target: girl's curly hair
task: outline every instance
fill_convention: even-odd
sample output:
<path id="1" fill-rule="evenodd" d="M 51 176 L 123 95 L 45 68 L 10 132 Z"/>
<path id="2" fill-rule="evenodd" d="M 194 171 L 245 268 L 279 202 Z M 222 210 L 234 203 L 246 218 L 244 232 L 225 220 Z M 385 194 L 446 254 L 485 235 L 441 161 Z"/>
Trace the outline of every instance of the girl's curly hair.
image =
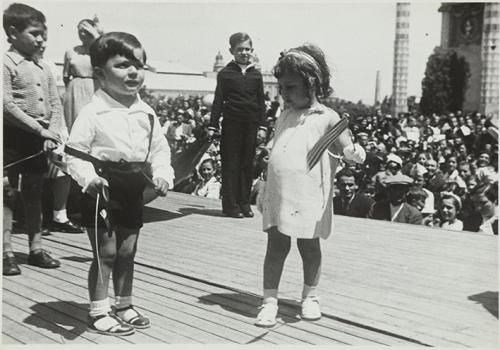
<path id="1" fill-rule="evenodd" d="M 305 84 L 308 90 L 313 90 L 318 98 L 326 98 L 334 91 L 330 86 L 330 81 L 331 75 L 330 70 L 326 62 L 325 56 L 323 52 L 317 45 L 306 43 L 298 47 L 291 49 L 291 51 L 301 51 L 312 57 L 317 62 L 317 69 L 314 64 L 313 64 L 294 55 L 287 55 L 286 51 L 281 53 L 281 57 L 273 68 L 273 74 L 278 79 L 286 74 L 297 74 L 302 77 Z"/>

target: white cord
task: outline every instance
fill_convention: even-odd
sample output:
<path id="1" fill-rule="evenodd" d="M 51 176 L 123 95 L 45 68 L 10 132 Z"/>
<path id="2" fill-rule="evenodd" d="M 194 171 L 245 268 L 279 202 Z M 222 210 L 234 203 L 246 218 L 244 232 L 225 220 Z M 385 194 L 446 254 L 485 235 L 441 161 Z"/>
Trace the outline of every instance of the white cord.
<path id="1" fill-rule="evenodd" d="M 98 218 L 99 212 L 98 210 L 100 197 L 100 193 L 97 193 L 95 211 L 95 220 L 94 225 L 95 223 L 95 240 L 96 252 L 98 267 L 98 271 L 101 282 L 102 284 L 103 282 L 102 273 L 99 255 L 98 242 Z"/>

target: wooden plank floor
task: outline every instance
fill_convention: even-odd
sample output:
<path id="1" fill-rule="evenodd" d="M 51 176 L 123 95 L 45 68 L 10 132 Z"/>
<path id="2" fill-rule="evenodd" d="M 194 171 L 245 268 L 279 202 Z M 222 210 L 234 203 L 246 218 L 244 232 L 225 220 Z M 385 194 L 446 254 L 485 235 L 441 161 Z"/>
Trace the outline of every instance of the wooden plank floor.
<path id="1" fill-rule="evenodd" d="M 259 213 L 252 219 L 234 219 L 221 217 L 219 201 L 171 193 L 166 199 L 158 199 L 145 209 L 146 223 L 141 233 L 136 261 L 134 292 L 135 303 L 150 316 L 153 326 L 127 337 L 106 337 L 86 332 L 87 299 L 86 280 L 91 253 L 86 235 L 55 233 L 44 238 L 45 248 L 62 261 L 62 267 L 54 270 L 44 270 L 26 265 L 27 240 L 24 234 L 14 234 L 13 245 L 21 264 L 22 276 L 3 277 L 2 344 L 42 344 L 57 343 L 84 344 L 135 344 L 139 343 L 190 344 L 306 344 L 370 346 L 377 345 L 398 345 L 472 347 L 498 347 L 498 248 L 497 237 L 471 233 L 440 230 L 423 227 L 336 216 L 334 233 L 327 241 L 322 241 L 323 269 L 320 287 L 323 318 L 316 322 L 301 321 L 299 303 L 302 281 L 301 260 L 295 245 L 287 259 L 280 287 L 279 324 L 271 330 L 256 328 L 253 323 L 260 300 L 266 237 L 262 232 Z"/>

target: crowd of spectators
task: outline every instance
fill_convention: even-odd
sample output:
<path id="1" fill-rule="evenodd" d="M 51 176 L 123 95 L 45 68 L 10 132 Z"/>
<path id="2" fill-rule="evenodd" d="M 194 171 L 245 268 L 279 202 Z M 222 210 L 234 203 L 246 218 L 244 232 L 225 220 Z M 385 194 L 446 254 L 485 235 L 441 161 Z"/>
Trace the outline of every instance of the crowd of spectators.
<path id="1" fill-rule="evenodd" d="M 391 184 L 406 185 L 403 201 L 419 211 L 420 216 L 412 219 L 411 223 L 450 229 L 478 231 L 484 221 L 492 219 L 497 226 L 497 199 L 491 194 L 497 192 L 498 161 L 498 144 L 496 130 L 491 118 L 479 113 L 463 113 L 459 110 L 454 113 L 425 115 L 410 113 L 393 116 L 377 110 L 371 115 L 350 116 L 350 129 L 356 142 L 366 149 L 367 161 L 361 165 L 341 164 L 336 181 L 335 200 L 335 214 L 363 217 L 371 217 L 370 209 L 374 203 L 388 200 L 387 193 L 392 191 Z M 142 97 L 156 109 L 174 157 L 181 154 L 197 140 L 206 138 L 208 124 L 210 119 L 211 95 L 157 99 L 153 97 L 148 102 L 148 96 Z M 267 136 L 258 140 L 255 164 L 253 197 L 254 201 L 265 178 L 266 163 L 269 156 L 269 144 L 273 136 L 274 124 L 280 113 L 281 109 L 277 98 L 272 101 L 267 95 Z M 215 138 L 200 162 L 210 158 L 213 175 L 211 182 L 220 182 L 220 159 L 218 142 Z M 494 197 L 492 213 L 484 215 L 480 213 L 478 203 L 474 203 L 474 194 L 480 190 L 488 191 L 488 196 Z M 203 181 L 203 177 L 196 168 L 188 182 L 176 190 L 193 194 Z M 403 174 L 406 180 L 395 178 Z M 483 185 L 488 185 L 486 190 Z"/>

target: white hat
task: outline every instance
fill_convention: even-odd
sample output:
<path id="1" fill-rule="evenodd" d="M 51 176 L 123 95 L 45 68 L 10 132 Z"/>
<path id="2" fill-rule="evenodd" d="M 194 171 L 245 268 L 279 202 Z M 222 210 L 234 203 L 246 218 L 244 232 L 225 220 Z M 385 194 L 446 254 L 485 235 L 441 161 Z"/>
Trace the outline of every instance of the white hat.
<path id="1" fill-rule="evenodd" d="M 402 166 L 403 162 L 401 158 L 398 156 L 392 153 L 390 153 L 387 157 L 386 162 L 394 162 Z"/>

